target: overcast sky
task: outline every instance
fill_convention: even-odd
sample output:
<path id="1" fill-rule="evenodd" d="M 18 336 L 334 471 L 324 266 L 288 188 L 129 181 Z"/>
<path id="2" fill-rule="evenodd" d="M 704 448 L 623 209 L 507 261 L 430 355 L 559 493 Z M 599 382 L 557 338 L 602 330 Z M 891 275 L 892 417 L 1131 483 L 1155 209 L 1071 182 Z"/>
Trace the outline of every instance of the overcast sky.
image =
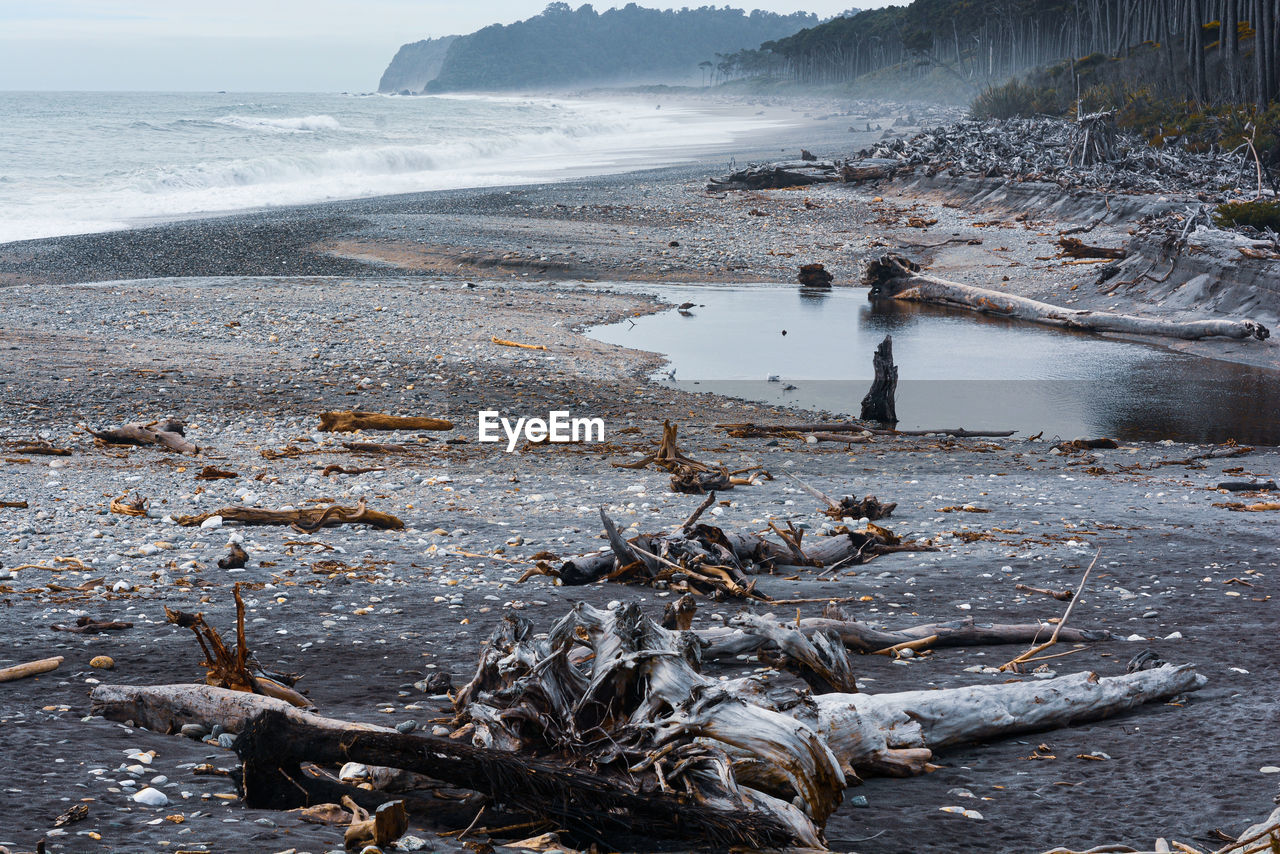
<path id="1" fill-rule="evenodd" d="M 492 23 L 508 23 L 540 13 L 548 0 L 157 0 L 0 0 L 0 90 L 140 90 L 367 91 L 376 88 L 378 78 L 399 45 L 424 38 L 469 32 Z M 811 11 L 826 18 L 853 6 L 865 8 L 889 5 L 889 0 L 763 0 L 728 5 L 785 12 Z M 706 0 L 681 0 L 677 6 L 710 5 Z M 674 4 L 639 0 L 640 5 L 667 8 Z M 595 9 L 602 11 L 620 3 L 596 2 Z"/>

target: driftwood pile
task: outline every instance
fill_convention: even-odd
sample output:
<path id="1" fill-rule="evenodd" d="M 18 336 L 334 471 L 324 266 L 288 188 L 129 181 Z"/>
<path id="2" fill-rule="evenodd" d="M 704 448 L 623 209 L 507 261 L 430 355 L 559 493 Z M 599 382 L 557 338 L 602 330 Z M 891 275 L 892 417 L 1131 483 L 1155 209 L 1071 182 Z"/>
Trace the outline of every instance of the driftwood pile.
<path id="1" fill-rule="evenodd" d="M 927 174 L 1009 178 L 1019 181 L 1041 181 L 1055 183 L 1065 188 L 1080 188 L 1130 193 L 1206 193 L 1215 198 L 1222 197 L 1222 188 L 1239 186 L 1243 180 L 1243 156 L 1229 157 L 1218 151 L 1199 153 L 1171 146 L 1155 149 L 1139 136 L 1107 130 L 1105 119 L 1092 115 L 1079 125 L 1073 121 L 1045 117 L 986 121 L 968 120 L 928 130 L 907 139 L 887 140 L 859 153 L 861 158 L 894 159 L 902 172 L 920 168 Z"/>
<path id="2" fill-rule="evenodd" d="M 679 530 L 624 538 L 602 507 L 599 513 L 610 545 L 610 550 L 569 560 L 556 569 L 544 566 L 539 571 L 556 577 L 567 586 L 585 585 L 603 579 L 628 583 L 658 584 L 674 590 L 765 601 L 770 598 L 755 589 L 755 581 L 748 575 L 780 571 L 791 572 L 801 566 L 829 573 L 843 567 L 864 564 L 879 555 L 904 551 L 935 551 L 935 547 L 903 541 L 889 530 L 870 523 L 861 531 L 839 528 L 830 536 L 804 539 L 804 531 L 788 525 L 786 530 L 770 525 L 781 543 L 755 533 L 731 533 L 712 525 L 696 523 L 698 515 L 714 501 L 714 492 Z M 884 506 L 870 496 L 868 507 L 884 513 Z M 832 503 L 832 507 L 843 511 L 844 506 Z"/>
<path id="3" fill-rule="evenodd" d="M 709 465 L 687 456 L 679 449 L 677 441 L 678 427 L 669 421 L 664 421 L 662 435 L 654 451 L 631 463 L 615 463 L 614 468 L 643 469 L 652 465 L 671 474 L 671 491 L 687 494 L 702 494 L 731 489 L 738 485 L 753 485 L 757 479 L 772 480 L 768 472 L 749 469 L 731 472 L 726 467 Z"/>
<path id="4" fill-rule="evenodd" d="M 846 182 L 851 183 L 892 177 L 902 163 L 895 157 L 860 157 L 852 160 L 804 160 L 797 162 L 754 163 L 743 169 L 735 171 L 723 177 L 709 179 L 707 191 L 778 189 L 824 183 Z"/>
<path id="5" fill-rule="evenodd" d="M 936 750 L 1100 718 L 1200 688 L 1205 680 L 1188 667 L 1162 665 L 1107 678 L 1091 673 L 971 687 L 870 695 L 857 692 L 839 629 L 782 623 L 768 616 L 743 615 L 713 638 L 706 633 L 664 628 L 631 603 L 605 611 L 581 603 L 541 635 L 520 615 L 508 615 L 482 651 L 473 680 L 454 695 L 452 732 L 448 737 L 409 733 L 319 716 L 270 697 L 207 686 L 96 686 L 92 713 L 167 733 L 192 723 L 238 733 L 239 783 L 247 807 L 339 811 L 338 803 L 371 811 L 394 801 L 444 826 L 474 827 L 481 806 L 499 827 L 486 835 L 509 838 L 531 827 L 560 829 L 579 847 L 593 842 L 611 850 L 654 850 L 691 845 L 825 848 L 822 827 L 842 802 L 845 789 L 870 775 L 911 776 L 931 769 Z M 759 677 L 723 680 L 703 674 L 703 659 L 744 646 L 770 650 L 824 677 L 810 681 L 810 690 L 773 684 Z M 345 784 L 328 770 L 348 762 L 364 763 L 375 778 L 400 782 L 396 795 Z M 483 799 L 460 802 L 432 796 L 444 786 L 478 793 Z"/>

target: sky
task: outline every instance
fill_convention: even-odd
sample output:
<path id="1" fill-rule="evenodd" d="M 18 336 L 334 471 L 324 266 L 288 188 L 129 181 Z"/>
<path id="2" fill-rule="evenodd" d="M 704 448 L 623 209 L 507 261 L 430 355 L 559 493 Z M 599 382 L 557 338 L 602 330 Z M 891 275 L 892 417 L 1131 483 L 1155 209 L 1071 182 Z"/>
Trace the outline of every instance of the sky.
<path id="1" fill-rule="evenodd" d="M 493 23 L 508 23 L 540 13 L 548 0 L 202 0 L 0 0 L 0 90 L 337 91 L 371 91 L 400 44 L 425 38 L 470 32 Z M 865 8 L 889 5 L 889 0 L 763 0 L 754 3 L 720 0 L 713 5 L 782 12 L 811 11 L 825 18 L 854 6 Z M 656 7 L 712 5 L 710 0 L 637 0 L 639 5 Z M 605 1 L 592 3 L 599 12 L 618 4 Z"/>

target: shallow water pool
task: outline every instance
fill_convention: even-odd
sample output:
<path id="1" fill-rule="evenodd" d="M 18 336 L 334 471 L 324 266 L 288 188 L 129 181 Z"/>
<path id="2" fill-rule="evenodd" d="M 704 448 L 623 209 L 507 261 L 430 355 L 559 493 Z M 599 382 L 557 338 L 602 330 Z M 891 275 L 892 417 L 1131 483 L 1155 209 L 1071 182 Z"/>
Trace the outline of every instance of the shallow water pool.
<path id="1" fill-rule="evenodd" d="M 868 298 L 865 288 L 810 291 L 791 287 L 645 286 L 675 304 L 695 302 L 687 317 L 674 310 L 590 329 L 587 334 L 596 340 L 664 354 L 670 363 L 654 376 L 680 388 L 856 416 L 872 378 L 871 355 L 886 334 L 891 334 L 900 377 L 897 401 L 900 428 L 1014 429 L 1024 436 L 1043 431 L 1046 437 L 1107 436 L 1118 439 L 1280 444 L 1280 374 L 1266 369 L 1185 355 L 1156 347 L 964 312 Z"/>

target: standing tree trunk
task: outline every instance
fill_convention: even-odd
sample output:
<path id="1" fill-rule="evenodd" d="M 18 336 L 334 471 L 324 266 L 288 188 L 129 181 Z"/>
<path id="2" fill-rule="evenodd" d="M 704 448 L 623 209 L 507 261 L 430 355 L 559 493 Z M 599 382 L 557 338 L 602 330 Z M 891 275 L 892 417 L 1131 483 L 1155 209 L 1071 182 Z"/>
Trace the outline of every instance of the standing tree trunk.
<path id="1" fill-rule="evenodd" d="M 893 360 L 891 335 L 886 335 L 873 356 L 874 376 L 873 384 L 861 403 L 861 419 L 890 423 L 897 423 L 895 398 L 898 375 L 898 370 Z"/>

